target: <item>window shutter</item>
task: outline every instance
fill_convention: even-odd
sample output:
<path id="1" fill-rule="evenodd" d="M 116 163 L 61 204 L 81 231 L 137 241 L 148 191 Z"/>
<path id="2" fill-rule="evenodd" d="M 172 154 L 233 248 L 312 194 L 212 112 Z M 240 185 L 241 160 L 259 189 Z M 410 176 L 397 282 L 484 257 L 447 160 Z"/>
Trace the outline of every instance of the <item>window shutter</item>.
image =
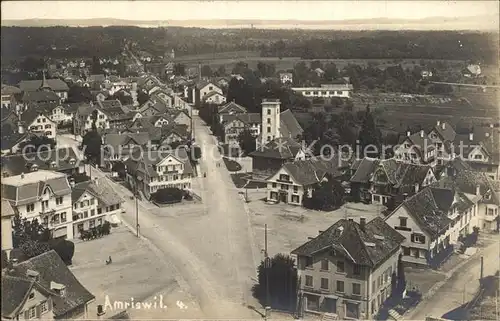
<path id="1" fill-rule="evenodd" d="M 35 309 L 36 309 L 36 318 L 39 318 L 41 314 L 41 305 L 37 305 Z"/>
<path id="2" fill-rule="evenodd" d="M 415 236 L 412 232 L 411 237 L 411 242 L 414 242 L 415 238 Z"/>
<path id="3" fill-rule="evenodd" d="M 28 309 L 24 311 L 24 317 L 26 320 L 29 319 L 29 309 Z"/>
<path id="4" fill-rule="evenodd" d="M 421 238 L 421 243 L 423 243 L 423 245 L 426 241 L 425 235 L 422 235 Z"/>

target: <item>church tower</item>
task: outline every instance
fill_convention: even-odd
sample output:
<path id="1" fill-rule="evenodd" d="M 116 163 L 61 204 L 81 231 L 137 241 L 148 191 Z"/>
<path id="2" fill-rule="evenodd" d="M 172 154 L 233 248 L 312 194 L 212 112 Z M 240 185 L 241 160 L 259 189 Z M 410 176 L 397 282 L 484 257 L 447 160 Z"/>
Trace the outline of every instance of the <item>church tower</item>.
<path id="1" fill-rule="evenodd" d="M 173 59 L 175 59 L 175 53 L 174 49 L 172 49 L 170 54 L 170 58 Z"/>
<path id="2" fill-rule="evenodd" d="M 41 86 L 40 86 L 39 90 L 44 91 L 51 91 L 51 88 L 48 83 L 46 79 L 45 72 L 44 70 L 43 72 L 43 77 Z"/>
<path id="3" fill-rule="evenodd" d="M 280 104 L 281 104 L 279 99 L 262 99 L 262 112 L 261 135 L 261 146 L 265 146 L 269 142 L 277 138 L 281 137 L 280 132 Z"/>

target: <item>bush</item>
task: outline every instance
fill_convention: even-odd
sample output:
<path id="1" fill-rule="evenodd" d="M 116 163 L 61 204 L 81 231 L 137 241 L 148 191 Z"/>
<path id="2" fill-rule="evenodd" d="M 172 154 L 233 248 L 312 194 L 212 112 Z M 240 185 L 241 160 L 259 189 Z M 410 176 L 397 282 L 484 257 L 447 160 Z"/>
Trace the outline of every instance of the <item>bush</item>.
<path id="1" fill-rule="evenodd" d="M 176 203 L 182 201 L 184 195 L 184 191 L 178 188 L 175 188 L 171 187 L 169 188 L 159 189 L 156 193 L 152 194 L 152 200 L 158 203 L 163 204 L 167 204 Z"/>
<path id="2" fill-rule="evenodd" d="M 239 171 L 242 169 L 241 165 L 237 162 L 232 160 L 225 157 L 224 156 L 223 160 L 225 164 L 225 165 L 230 172 L 234 172 Z"/>

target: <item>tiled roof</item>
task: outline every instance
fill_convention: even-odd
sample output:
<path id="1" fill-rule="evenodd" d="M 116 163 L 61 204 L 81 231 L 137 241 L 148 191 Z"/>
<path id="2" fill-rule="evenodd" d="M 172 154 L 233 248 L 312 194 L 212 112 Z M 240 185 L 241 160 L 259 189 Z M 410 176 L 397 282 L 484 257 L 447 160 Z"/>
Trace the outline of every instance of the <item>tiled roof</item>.
<path id="1" fill-rule="evenodd" d="M 104 74 L 93 74 L 89 76 L 88 81 L 93 82 L 104 82 L 105 80 L 106 79 Z"/>
<path id="2" fill-rule="evenodd" d="M 280 113 L 280 132 L 282 137 L 288 137 L 294 139 L 303 133 L 303 129 L 291 111 L 291 110 L 287 109 L 287 110 Z"/>
<path id="3" fill-rule="evenodd" d="M 9 201 L 5 199 L 2 199 L 1 202 L 1 216 L 3 217 L 7 217 L 15 215 L 14 209 L 12 207 Z"/>
<path id="4" fill-rule="evenodd" d="M 40 170 L 24 174 L 24 179 L 19 175 L 6 177 L 2 179 L 3 197 L 13 203 L 14 206 L 24 205 L 36 201 L 41 196 L 45 187 L 48 186 L 55 195 L 58 196 L 66 195 L 71 193 L 71 188 L 65 174 L 47 171 L 45 170 Z"/>
<path id="5" fill-rule="evenodd" d="M 12 148 L 19 143 L 25 140 L 30 135 L 27 133 L 21 134 L 17 132 L 13 132 L 9 133 L 2 132 L 1 142 L 0 142 L 2 151 L 3 150 L 8 150 Z M 14 128 L 17 129 L 17 127 Z"/>
<path id="6" fill-rule="evenodd" d="M 219 106 L 218 109 L 218 113 L 221 114 L 226 112 L 226 110 L 229 110 L 236 109 L 243 113 L 246 113 L 247 111 L 248 110 L 244 107 L 238 104 L 233 101 L 230 102 L 224 105 Z"/>
<path id="7" fill-rule="evenodd" d="M 285 163 L 283 167 L 291 176 L 295 182 L 301 185 L 306 186 L 321 182 L 326 174 L 331 174 L 335 177 L 340 175 L 337 164 L 338 164 L 337 160 L 325 160 L 317 158 L 313 158 L 315 159 L 301 160 Z"/>
<path id="8" fill-rule="evenodd" d="M 125 201 L 117 194 L 112 186 L 108 183 L 107 178 L 98 178 L 91 181 L 78 183 L 73 187 L 72 194 L 72 201 L 73 203 L 77 201 L 83 193 L 87 192 L 91 194 L 98 199 L 100 205 L 107 206 L 119 204 Z"/>
<path id="9" fill-rule="evenodd" d="M 29 294 L 35 283 L 34 281 L 29 280 L 25 278 L 21 278 L 2 274 L 1 282 L 2 296 L 2 307 L 1 305 L 2 318 L 11 318 L 15 317 L 17 313 L 27 299 Z"/>
<path id="10" fill-rule="evenodd" d="M 23 91 L 27 92 L 28 91 L 36 91 L 40 88 L 42 84 L 42 80 L 24 80 L 19 83 L 19 88 Z M 51 89 L 55 91 L 68 91 L 69 89 L 68 85 L 66 83 L 59 79 L 46 79 L 46 82 L 50 88 Z"/>
<path id="11" fill-rule="evenodd" d="M 60 317 L 78 307 L 82 306 L 96 298 L 78 281 L 78 280 L 73 274 L 55 251 L 51 250 L 40 255 L 18 264 L 15 268 L 15 275 L 25 279 L 27 270 L 32 270 L 39 273 L 40 281 L 36 283 L 49 292 L 51 288 L 51 282 L 59 283 L 65 286 L 65 294 L 61 296 L 57 295 L 53 295 L 53 311 L 56 317 Z M 3 296 L 9 297 L 9 294 Z M 28 286 L 25 284 L 24 289 Z"/>
<path id="12" fill-rule="evenodd" d="M 351 177 L 350 181 L 356 183 L 367 183 L 371 180 L 373 173 L 373 172 L 376 167 L 376 159 L 372 159 L 366 157 L 361 160 L 357 160 L 353 163 L 353 167 L 355 167 L 355 172 L 353 176 Z"/>
<path id="13" fill-rule="evenodd" d="M 113 99 L 115 100 L 111 100 L 97 101 L 97 105 L 102 109 L 105 111 L 109 109 L 123 108 L 121 102 L 117 99 Z"/>
<path id="14" fill-rule="evenodd" d="M 1 157 L 1 164 L 2 172 L 6 172 L 11 176 L 19 175 L 22 173 L 26 173 L 31 171 L 35 164 L 39 170 L 44 170 L 63 171 L 76 168 L 81 165 L 79 156 L 75 152 L 73 148 L 60 148 L 54 150 L 46 151 L 42 151 L 21 155 L 19 154 Z M 74 163 L 69 162 L 74 159 Z"/>
<path id="15" fill-rule="evenodd" d="M 367 223 L 363 229 L 359 223 L 352 220 L 341 219 L 313 239 L 307 242 L 291 252 L 296 255 L 311 256 L 321 251 L 332 250 L 341 253 L 354 263 L 361 265 L 368 266 L 373 268 L 384 262 L 387 258 L 399 248 L 405 238 L 392 228 L 380 218 L 376 218 Z"/>
<path id="16" fill-rule="evenodd" d="M 20 116 L 20 120 L 27 126 L 31 125 L 38 116 L 42 115 L 47 117 L 48 120 L 48 118 L 47 114 L 48 114 L 45 110 L 41 110 L 33 108 L 28 108 L 27 110 L 23 112 Z M 50 119 L 49 122 L 51 122 Z"/>
<path id="17" fill-rule="evenodd" d="M 22 94 L 21 101 L 24 102 L 46 102 L 59 101 L 59 96 L 53 92 L 48 91 L 27 91 Z"/>
<path id="18" fill-rule="evenodd" d="M 210 97 L 218 95 L 221 96 L 225 96 L 219 92 L 215 91 L 210 91 L 210 92 L 206 94 L 203 98 L 206 99 L 210 98 Z"/>
<path id="19" fill-rule="evenodd" d="M 193 169 L 186 150 L 183 148 L 179 148 L 172 150 L 162 150 L 150 151 L 147 158 L 146 156 L 138 161 L 134 161 L 139 159 L 139 155 L 135 155 L 131 157 L 126 161 L 127 171 L 130 172 L 137 173 L 137 175 L 142 176 L 147 175 L 151 177 L 157 177 L 158 175 L 154 168 L 157 164 L 164 160 L 167 156 L 171 155 L 180 161 L 184 164 L 184 173 L 189 174 L 193 173 Z M 146 166 L 143 168 L 138 168 L 138 163 L 142 163 Z"/>
<path id="20" fill-rule="evenodd" d="M 295 158 L 298 152 L 304 147 L 299 143 L 290 138 L 276 138 L 268 143 L 264 146 L 259 148 L 255 151 L 249 154 L 252 157 L 261 157 L 288 160 Z"/>
<path id="21" fill-rule="evenodd" d="M 4 95 L 8 95 L 17 94 L 21 93 L 21 91 L 18 87 L 5 85 L 2 85 L 1 88 L 1 94 Z"/>

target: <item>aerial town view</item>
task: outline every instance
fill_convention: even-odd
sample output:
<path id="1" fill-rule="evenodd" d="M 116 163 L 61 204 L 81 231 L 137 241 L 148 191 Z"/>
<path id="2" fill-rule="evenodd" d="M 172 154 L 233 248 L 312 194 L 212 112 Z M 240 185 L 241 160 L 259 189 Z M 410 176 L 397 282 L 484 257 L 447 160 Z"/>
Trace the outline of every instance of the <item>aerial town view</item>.
<path id="1" fill-rule="evenodd" d="M 1 54 L 1 320 L 56 319 L 105 320 L 215 320 L 500 320 L 500 128 L 499 1 L 218 1 L 2 1 Z"/>

